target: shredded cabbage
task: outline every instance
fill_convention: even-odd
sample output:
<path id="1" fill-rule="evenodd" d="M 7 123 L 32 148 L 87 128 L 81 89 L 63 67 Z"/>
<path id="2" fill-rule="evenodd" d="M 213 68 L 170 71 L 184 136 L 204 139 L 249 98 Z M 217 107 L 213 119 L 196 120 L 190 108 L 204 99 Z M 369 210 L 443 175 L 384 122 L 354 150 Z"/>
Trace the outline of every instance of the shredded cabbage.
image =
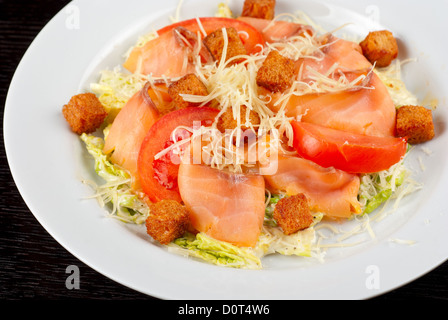
<path id="1" fill-rule="evenodd" d="M 137 92 L 141 90 L 147 81 L 147 77 L 135 74 L 129 74 L 122 72 L 120 67 L 117 67 L 112 70 L 104 70 L 100 72 L 100 80 L 96 83 L 92 83 L 90 86 L 91 91 L 98 96 L 100 101 L 103 105 L 108 114 L 108 118 L 106 119 L 106 123 L 110 123 L 113 122 L 114 118 L 130 98 Z"/>
<path id="2" fill-rule="evenodd" d="M 83 142 L 84 142 L 89 153 L 94 159 L 95 163 L 95 170 L 98 175 L 108 182 L 125 182 L 130 179 L 130 175 L 125 171 L 119 168 L 108 160 L 108 157 L 102 151 L 104 144 L 104 139 L 90 134 L 83 133 L 80 137 Z"/>
<path id="3" fill-rule="evenodd" d="M 369 214 L 385 203 L 390 199 L 400 199 L 409 194 L 419 189 L 420 185 L 412 179 L 412 173 L 404 164 L 406 156 L 404 159 L 387 170 L 371 174 L 365 174 L 361 176 L 361 182 L 358 197 L 360 203 L 364 214 Z M 408 155 L 412 148 L 408 148 Z"/>
<path id="4" fill-rule="evenodd" d="M 128 173 L 110 162 L 107 156 L 102 151 L 104 144 L 104 140 L 91 134 L 83 134 L 80 137 L 85 144 L 89 154 L 93 157 L 95 165 L 94 166 L 96 173 L 106 182 L 100 186 L 91 180 L 84 180 L 84 182 L 94 188 L 96 192 L 94 196 L 100 203 L 103 207 L 110 204 L 112 208 L 110 211 L 110 216 L 115 217 L 125 222 L 140 224 L 144 223 L 149 213 L 149 208 L 145 202 L 136 194 L 131 190 L 131 178 Z"/>
<path id="5" fill-rule="evenodd" d="M 203 233 L 198 233 L 197 235 L 187 234 L 183 237 L 177 239 L 168 245 L 171 252 L 200 259 L 216 265 L 228 267 L 248 269 L 262 269 L 261 259 L 268 255 L 278 253 L 282 255 L 292 255 L 310 257 L 322 259 L 323 255 L 316 243 L 315 231 L 313 226 L 321 220 L 323 216 L 321 213 L 315 215 L 313 225 L 306 229 L 291 235 L 285 235 L 279 227 L 263 226 L 261 234 L 255 247 L 253 248 L 244 248 L 235 246 L 229 243 L 217 240 L 210 237 Z"/>
<path id="6" fill-rule="evenodd" d="M 275 206 L 284 196 L 279 194 L 273 195 L 272 194 L 268 192 L 268 194 L 265 206 L 265 211 L 264 224 L 265 226 L 276 227 L 278 226 L 277 223 L 273 217 Z"/>

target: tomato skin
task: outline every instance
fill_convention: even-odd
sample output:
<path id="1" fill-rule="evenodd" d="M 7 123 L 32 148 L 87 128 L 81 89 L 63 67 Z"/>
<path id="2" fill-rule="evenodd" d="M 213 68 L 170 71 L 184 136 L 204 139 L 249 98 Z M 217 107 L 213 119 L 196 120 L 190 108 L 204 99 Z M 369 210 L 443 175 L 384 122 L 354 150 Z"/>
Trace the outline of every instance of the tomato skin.
<path id="1" fill-rule="evenodd" d="M 249 54 L 259 52 L 261 48 L 256 44 L 264 45 L 265 41 L 261 33 L 255 28 L 249 24 L 243 21 L 231 18 L 219 17 L 201 17 L 203 18 L 198 18 L 204 30 L 208 34 L 222 28 L 234 27 L 238 31 L 242 32 L 243 31 L 247 33 L 249 37 L 242 36 L 241 39 Z M 167 26 L 158 30 L 157 32 L 159 36 L 172 30 L 177 27 L 183 27 L 195 33 L 200 32 L 201 36 L 203 36 L 197 20 L 196 18 L 182 21 Z"/>
<path id="2" fill-rule="evenodd" d="M 172 158 L 170 153 L 156 160 L 154 159 L 155 155 L 173 143 L 171 137 L 173 130 L 180 126 L 192 127 L 194 121 L 200 121 L 204 125 L 210 125 L 218 114 L 219 110 L 207 107 L 191 107 L 184 109 L 174 111 L 163 116 L 150 128 L 142 142 L 138 158 L 138 173 L 142 189 L 152 202 L 157 202 L 163 200 L 171 200 L 182 201 L 179 192 L 177 184 L 177 176 L 180 163 L 179 159 Z"/>
<path id="3" fill-rule="evenodd" d="M 405 138 L 383 137 L 377 137 L 351 133 L 293 120 L 291 123 L 294 131 L 294 147 L 298 154 L 304 158 L 312 161 L 324 167 L 333 167 L 351 173 L 373 173 L 389 169 L 391 166 L 399 162 L 405 155 L 407 148 L 407 142 Z"/>

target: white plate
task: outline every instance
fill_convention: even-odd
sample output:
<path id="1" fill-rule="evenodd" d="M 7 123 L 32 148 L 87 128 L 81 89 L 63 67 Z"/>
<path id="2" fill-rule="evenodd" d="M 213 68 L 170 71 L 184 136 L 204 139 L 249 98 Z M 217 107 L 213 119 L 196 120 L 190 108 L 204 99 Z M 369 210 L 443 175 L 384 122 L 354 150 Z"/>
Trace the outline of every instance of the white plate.
<path id="1" fill-rule="evenodd" d="M 448 26 L 443 13 L 448 10 L 448 3 L 437 2 L 437 10 L 420 1 L 374 1 L 337 0 L 327 4 L 312 0 L 295 1 L 278 0 L 277 13 L 303 10 L 330 30 L 348 22 L 355 23 L 345 29 L 363 37 L 369 30 L 385 27 L 393 31 L 400 41 L 401 58 L 416 57 L 419 61 L 405 67 L 405 80 L 409 87 L 422 99 L 428 96 L 439 98 L 440 104 L 435 114 L 437 137 L 425 146 L 434 151 L 430 157 L 418 150 L 410 161 L 418 168 L 416 158 L 422 157 L 427 169 L 416 178 L 426 186 L 423 190 L 406 199 L 398 212 L 375 226 L 376 239 L 358 247 L 333 251 L 323 264 L 299 258 L 273 257 L 266 260 L 266 269 L 258 271 L 228 269 L 182 258 L 150 243 L 142 228 L 131 228 L 107 217 L 95 201 L 82 199 L 91 194 L 91 190 L 81 183 L 81 178 L 92 176 L 91 163 L 79 139 L 69 131 L 61 112 L 62 105 L 73 95 L 87 89 L 90 81 L 97 79 L 98 71 L 106 67 L 112 68 L 121 62 L 121 55 L 137 40 L 137 35 L 169 23 L 168 16 L 174 16 L 178 1 L 109 0 L 85 1 L 73 2 L 53 18 L 32 44 L 18 67 L 8 94 L 4 120 L 4 133 L 7 156 L 14 179 L 25 201 L 37 219 L 52 236 L 71 253 L 97 271 L 124 285 L 146 294 L 165 299 L 362 299 L 381 294 L 414 280 L 444 262 L 448 256 L 448 218 L 446 203 L 448 184 L 447 161 L 448 155 L 447 116 L 445 95 L 447 91 L 445 53 L 448 47 L 442 39 Z M 185 0 L 180 12 L 181 19 L 214 14 L 218 1 Z M 391 238 L 416 241 L 412 246 L 389 242 Z M 241 1 L 228 1 L 235 12 L 241 12 Z M 372 284 L 372 277 L 379 281 Z"/>

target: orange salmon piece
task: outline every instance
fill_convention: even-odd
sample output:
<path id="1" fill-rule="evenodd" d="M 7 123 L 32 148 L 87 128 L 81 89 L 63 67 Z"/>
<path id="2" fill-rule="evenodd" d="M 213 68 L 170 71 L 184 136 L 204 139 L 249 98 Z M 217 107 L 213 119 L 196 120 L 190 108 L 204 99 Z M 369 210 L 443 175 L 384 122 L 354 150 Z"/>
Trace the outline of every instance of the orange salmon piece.
<path id="1" fill-rule="evenodd" d="M 237 30 L 248 54 L 252 54 L 260 51 L 260 46 L 264 45 L 262 35 L 253 27 L 245 22 L 230 18 L 207 17 L 185 20 L 167 26 L 157 31 L 158 37 L 149 41 L 141 47 L 134 47 L 123 66 L 132 73 L 139 71 L 144 74 L 152 74 L 154 77 L 165 76 L 169 78 L 177 78 L 195 71 L 195 66 L 188 56 L 188 51 L 184 46 L 180 44 L 174 33 L 174 29 L 179 28 L 183 28 L 192 33 L 195 40 L 189 39 L 190 42 L 202 41 L 203 36 L 202 31 L 203 29 L 207 35 L 219 29 L 232 27 Z"/>
<path id="2" fill-rule="evenodd" d="M 145 98 L 144 94 L 144 90 L 148 90 L 147 84 L 142 90 L 138 92 L 125 104 L 116 117 L 110 128 L 109 132 L 105 140 L 103 151 L 106 155 L 112 153 L 110 158 L 113 163 L 118 165 L 129 172 L 134 179 L 133 184 L 134 187 L 138 186 L 137 169 L 137 160 L 141 144 L 149 128 L 155 123 L 159 116 L 159 112 L 152 101 Z"/>
<path id="3" fill-rule="evenodd" d="M 349 218 L 352 214 L 361 212 L 361 207 L 357 199 L 357 196 L 360 184 L 360 178 L 356 175 L 350 174 L 343 171 L 332 168 L 324 168 L 311 161 L 298 157 L 294 157 L 279 155 L 277 166 L 277 173 L 265 176 L 267 186 L 273 193 L 280 192 L 290 195 L 295 195 L 301 193 L 305 194 L 308 198 L 311 210 L 313 210 L 324 213 L 327 217 L 340 218 Z"/>
<path id="4" fill-rule="evenodd" d="M 182 163 L 179 169 L 178 184 L 181 197 L 190 213 L 192 226 L 199 232 L 203 232 L 215 239 L 228 242 L 241 247 L 255 247 L 260 234 L 265 212 L 265 183 L 262 176 L 256 175 L 237 174 L 224 172 L 207 166 Z"/>
<path id="5" fill-rule="evenodd" d="M 324 74 L 337 63 L 337 70 L 344 72 L 351 72 L 370 69 L 373 65 L 363 56 L 361 47 L 357 43 L 350 41 L 338 38 L 332 35 L 328 35 L 320 39 L 321 45 L 321 52 L 316 53 L 314 58 L 309 57 L 300 59 L 296 62 L 297 73 L 300 74 L 299 80 L 306 80 L 309 76 L 308 67 L 320 73 Z"/>
<path id="6" fill-rule="evenodd" d="M 194 71 L 194 65 L 188 61 L 187 56 L 186 49 L 178 44 L 176 39 L 171 32 L 167 32 L 154 39 L 149 41 L 142 47 L 135 47 L 131 52 L 129 56 L 123 65 L 123 67 L 133 73 L 139 72 L 142 74 L 151 74 L 155 77 L 165 76 L 169 78 L 173 78 L 180 77 L 186 74 Z"/>

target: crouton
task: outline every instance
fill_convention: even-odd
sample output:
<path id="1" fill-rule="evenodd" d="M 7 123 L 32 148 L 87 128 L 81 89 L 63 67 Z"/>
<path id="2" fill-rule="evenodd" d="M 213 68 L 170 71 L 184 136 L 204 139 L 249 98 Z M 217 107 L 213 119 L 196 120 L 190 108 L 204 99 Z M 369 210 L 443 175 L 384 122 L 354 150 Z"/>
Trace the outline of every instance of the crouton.
<path id="1" fill-rule="evenodd" d="M 276 205 L 274 209 L 273 217 L 277 223 L 281 228 L 286 235 L 289 235 L 308 228 L 313 222 L 313 217 L 310 210 L 307 198 L 304 194 L 296 194 L 298 195 L 289 196 L 281 199 Z"/>
<path id="2" fill-rule="evenodd" d="M 203 40 L 204 46 L 208 49 L 214 60 L 219 62 L 222 58 L 224 45 L 224 35 L 222 29 L 219 29 L 207 35 Z M 240 38 L 236 29 L 232 27 L 225 29 L 227 34 L 228 43 L 226 55 L 226 61 L 236 56 L 243 55 L 247 55 L 247 52 Z M 229 67 L 230 66 L 241 62 L 245 59 L 235 59 L 228 63 Z"/>
<path id="3" fill-rule="evenodd" d="M 200 103 L 185 101 L 181 94 L 186 94 L 202 96 L 207 96 L 208 92 L 207 88 L 204 84 L 196 75 L 191 73 L 184 76 L 177 81 L 171 84 L 168 88 L 168 93 L 172 99 L 176 109 L 181 109 L 189 107 L 194 107 L 199 105 Z"/>
<path id="4" fill-rule="evenodd" d="M 363 54 L 372 64 L 376 62 L 376 66 L 381 68 L 389 66 L 393 60 L 397 58 L 398 54 L 398 46 L 396 40 L 391 32 L 386 30 L 381 31 L 370 32 L 368 35 L 360 44 Z"/>
<path id="5" fill-rule="evenodd" d="M 257 84 L 273 92 L 282 92 L 290 88 L 293 82 L 294 72 L 294 61 L 281 55 L 278 51 L 272 50 L 268 55 L 260 68 L 257 73 L 256 80 Z"/>
<path id="6" fill-rule="evenodd" d="M 411 144 L 419 144 L 433 139 L 435 135 L 432 111 L 422 106 L 402 106 L 397 110 L 396 123 L 396 135 L 400 137 L 406 137 L 408 142 Z"/>
<path id="7" fill-rule="evenodd" d="M 228 108 L 220 117 L 217 123 L 217 127 L 221 132 L 225 132 L 227 130 L 233 130 L 238 127 L 237 119 L 234 118 L 232 108 Z M 240 108 L 240 115 L 241 129 L 244 131 L 251 128 L 245 125 L 246 122 L 247 107 L 242 105 Z M 258 114 L 255 111 L 251 110 L 249 112 L 249 120 L 252 125 L 253 124 L 255 131 L 260 123 L 260 119 Z"/>
<path id="8" fill-rule="evenodd" d="M 276 0 L 245 0 L 243 7 L 242 13 L 241 15 L 243 16 L 263 19 L 272 20 L 275 16 L 275 12 Z"/>
<path id="9" fill-rule="evenodd" d="M 63 106 L 62 112 L 72 131 L 80 135 L 83 133 L 91 133 L 100 127 L 107 116 L 107 113 L 104 107 L 94 93 L 85 93 L 73 96 L 67 104 Z"/>
<path id="10" fill-rule="evenodd" d="M 147 233 L 155 240 L 162 244 L 167 244 L 180 237 L 186 232 L 189 226 L 189 212 L 183 205 L 176 201 L 172 200 L 163 200 L 150 206 L 150 213 L 146 220 L 146 225 Z"/>

